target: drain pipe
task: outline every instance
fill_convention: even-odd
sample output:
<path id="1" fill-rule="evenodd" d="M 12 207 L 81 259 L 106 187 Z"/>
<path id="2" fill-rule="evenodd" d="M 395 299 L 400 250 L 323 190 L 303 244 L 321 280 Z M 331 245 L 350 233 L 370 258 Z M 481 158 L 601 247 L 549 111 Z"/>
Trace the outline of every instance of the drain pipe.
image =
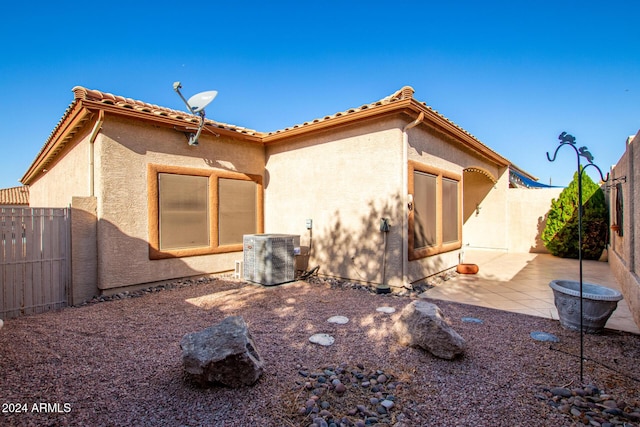
<path id="1" fill-rule="evenodd" d="M 89 142 L 90 146 L 89 161 L 90 165 L 89 178 L 89 185 L 90 195 L 92 198 L 95 194 L 95 186 L 94 181 L 95 177 L 94 154 L 94 144 L 98 134 L 104 122 L 104 111 L 100 110 L 98 114 L 98 118 L 95 123 L 90 135 Z"/>
<path id="2" fill-rule="evenodd" d="M 402 280 L 404 288 L 411 288 L 408 278 L 408 221 L 409 209 L 408 180 L 408 147 L 409 143 L 408 136 L 408 130 L 416 126 L 422 122 L 424 118 L 424 112 L 420 112 L 416 120 L 406 125 L 403 129 L 402 154 L 403 158 L 402 181 L 402 199 L 403 201 L 402 214 Z"/>

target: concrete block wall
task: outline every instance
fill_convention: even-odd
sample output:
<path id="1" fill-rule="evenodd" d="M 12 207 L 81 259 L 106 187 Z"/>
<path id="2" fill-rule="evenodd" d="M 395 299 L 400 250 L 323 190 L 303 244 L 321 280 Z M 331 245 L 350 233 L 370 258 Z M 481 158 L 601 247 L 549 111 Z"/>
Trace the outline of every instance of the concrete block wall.
<path id="1" fill-rule="evenodd" d="M 621 286 L 623 295 L 629 306 L 637 325 L 640 325 L 640 240 L 636 234 L 638 229 L 637 218 L 640 214 L 638 210 L 640 205 L 640 130 L 634 137 L 630 137 L 627 141 L 624 154 L 611 170 L 609 184 L 613 186 L 609 192 L 610 214 L 610 221 L 613 225 L 616 221 L 616 202 L 617 192 L 614 185 L 620 183 L 622 187 L 622 205 L 623 217 L 622 234 L 620 235 L 612 230 L 610 235 L 609 258 L 609 264 L 612 271 Z"/>

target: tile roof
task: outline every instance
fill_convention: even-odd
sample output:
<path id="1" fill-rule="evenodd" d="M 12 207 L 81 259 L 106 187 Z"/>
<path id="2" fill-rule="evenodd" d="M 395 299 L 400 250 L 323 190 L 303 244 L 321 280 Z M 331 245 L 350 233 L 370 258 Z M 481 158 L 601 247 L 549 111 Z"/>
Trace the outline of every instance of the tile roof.
<path id="1" fill-rule="evenodd" d="M 424 123 L 448 135 L 453 139 L 505 166 L 512 163 L 484 144 L 470 133 L 423 102 L 419 102 L 413 97 L 414 89 L 409 86 L 405 86 L 392 94 L 377 101 L 270 132 L 262 132 L 205 118 L 205 131 L 223 130 L 227 134 L 231 133 L 259 143 L 266 144 L 309 132 L 355 121 L 361 118 L 392 112 L 406 112 L 417 115 L 424 112 Z M 74 100 L 54 129 L 21 182 L 28 184 L 37 171 L 46 167 L 80 128 L 91 119 L 90 111 L 102 110 L 106 112 L 131 116 L 141 119 L 163 122 L 171 126 L 181 125 L 191 129 L 199 123 L 200 118 L 188 113 L 100 91 L 77 86 L 73 88 Z"/>
<path id="2" fill-rule="evenodd" d="M 382 110 L 408 108 L 418 114 L 423 111 L 426 115 L 422 122 L 449 135 L 450 137 L 479 152 L 496 162 L 505 166 L 510 165 L 510 161 L 491 149 L 470 133 L 425 103 L 417 100 L 413 97 L 415 90 L 410 86 L 404 86 L 393 94 L 374 102 L 329 115 L 289 127 L 264 134 L 263 142 L 267 143 L 280 136 L 285 137 L 290 135 L 303 133 L 317 127 L 324 125 L 329 126 L 332 122 L 345 121 L 369 114 L 373 114 L 377 111 Z"/>
<path id="3" fill-rule="evenodd" d="M 74 93 L 76 101 L 81 100 L 97 102 L 103 104 L 116 106 L 135 111 L 152 114 L 159 117 L 166 117 L 183 121 L 187 124 L 199 124 L 200 117 L 184 112 L 136 100 L 95 90 L 88 89 L 80 86 L 77 86 L 72 89 Z M 229 124 L 205 118 L 206 125 L 239 133 L 249 135 L 259 136 L 263 134 L 255 130 L 239 126 Z"/>
<path id="4" fill-rule="evenodd" d="M 241 133 L 260 137 L 284 133 L 294 129 L 302 128 L 317 123 L 325 122 L 340 117 L 345 117 L 363 111 L 405 100 L 413 99 L 414 89 L 410 86 L 405 86 L 398 91 L 377 101 L 352 108 L 281 129 L 269 132 L 262 132 L 205 118 L 206 125 Z M 73 90 L 76 100 L 87 100 L 120 107 L 132 110 L 185 121 L 190 124 L 199 124 L 199 117 L 181 111 L 167 108 L 137 100 L 95 90 L 88 89 L 77 85 Z M 472 138 L 478 140 L 473 135 L 423 102 L 418 102 L 425 108 Z"/>
<path id="5" fill-rule="evenodd" d="M 0 189 L 0 205 L 29 205 L 29 191 L 28 186 L 19 186 L 10 188 Z"/>
<path id="6" fill-rule="evenodd" d="M 377 101 L 354 108 L 339 112 L 299 124 L 271 132 L 266 133 L 266 135 L 272 135 L 311 125 L 312 124 L 330 120 L 338 117 L 342 117 L 359 112 L 373 109 L 377 107 L 392 104 L 400 101 L 411 100 L 415 100 L 413 96 L 415 90 L 410 86 L 404 86 L 401 89 L 390 95 Z M 415 101 L 426 109 L 475 140 L 480 141 L 473 135 L 444 116 L 424 102 Z"/>
<path id="7" fill-rule="evenodd" d="M 340 117 L 342 117 L 359 112 L 372 109 L 379 106 L 388 105 L 392 103 L 406 99 L 412 98 L 414 91 L 410 86 L 406 86 L 398 91 L 388 96 L 377 101 L 354 108 L 343 111 L 337 112 L 331 115 L 327 115 L 313 120 L 274 131 L 265 133 L 268 135 L 273 135 L 282 133 L 314 124 L 323 122 Z"/>

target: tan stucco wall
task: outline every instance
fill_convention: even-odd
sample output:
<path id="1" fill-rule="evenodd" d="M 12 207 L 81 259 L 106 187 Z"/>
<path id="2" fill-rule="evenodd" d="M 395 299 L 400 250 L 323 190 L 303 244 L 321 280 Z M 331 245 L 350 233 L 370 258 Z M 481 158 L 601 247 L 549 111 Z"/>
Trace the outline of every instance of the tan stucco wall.
<path id="1" fill-rule="evenodd" d="M 625 145 L 625 153 L 611 170 L 610 177 L 610 183 L 621 182 L 623 191 L 623 236 L 618 236 L 613 230 L 610 235 L 609 258 L 609 264 L 611 269 L 621 286 L 622 292 L 630 308 L 636 324 L 640 325 L 640 239 L 637 234 L 638 226 L 637 220 L 640 203 L 640 131 L 638 134 Z M 613 188 L 609 191 L 610 203 L 610 223 L 614 225 L 616 221 L 615 214 L 615 196 L 616 192 Z"/>
<path id="2" fill-rule="evenodd" d="M 231 253 L 159 260 L 148 260 L 148 208 L 147 167 L 148 163 L 203 169 L 233 170 L 238 172 L 262 175 L 264 152 L 261 145 L 238 141 L 223 136 L 216 137 L 203 132 L 198 147 L 190 147 L 184 134 L 170 129 L 150 127 L 130 121 L 110 119 L 105 121 L 102 131 L 96 140 L 96 187 L 98 222 L 98 285 L 100 289 L 106 289 L 189 276 L 233 270 L 235 260 L 242 259 L 242 253 Z"/>
<path id="3" fill-rule="evenodd" d="M 88 131 L 76 136 L 63 150 L 55 162 L 47 166 L 47 171 L 30 184 L 29 193 L 29 204 L 33 207 L 69 207 L 73 196 L 89 196 L 90 152 L 91 147 Z"/>
<path id="4" fill-rule="evenodd" d="M 384 252 L 384 236 L 379 230 L 381 217 L 389 217 L 391 229 L 387 236 L 386 278 L 399 286 L 401 274 L 401 219 L 399 211 L 402 182 L 402 166 L 401 134 L 399 127 L 405 122 L 397 119 L 387 119 L 280 143 L 266 148 L 265 211 L 265 232 L 301 235 L 301 246 L 309 246 L 310 234 L 306 228 L 306 219 L 313 219 L 313 238 L 309 268 L 320 265 L 320 273 L 376 283 L 382 282 L 382 267 Z"/>
<path id="5" fill-rule="evenodd" d="M 464 173 L 464 211 L 463 244 L 465 248 L 501 250 L 508 250 L 509 231 L 507 226 L 509 216 L 507 203 L 508 193 L 508 171 L 504 170 L 495 184 L 482 175 L 475 173 Z M 479 211 L 475 213 L 478 206 Z"/>
<path id="6" fill-rule="evenodd" d="M 426 126 L 422 125 L 408 131 L 409 137 L 408 159 L 461 175 L 463 182 L 463 211 L 462 250 L 471 241 L 480 247 L 506 247 L 507 232 L 501 224 L 505 224 L 507 219 L 506 204 L 506 191 L 508 187 L 508 173 L 506 167 L 500 167 L 485 158 L 478 155 L 460 144 L 446 139 Z M 490 187 L 484 199 L 484 205 L 478 218 L 470 223 L 465 223 L 465 192 L 478 190 L 474 182 L 466 183 L 467 175 L 462 173 L 465 167 L 480 167 L 492 175 L 499 182 L 494 186 Z M 408 266 L 409 281 L 416 281 L 457 265 L 459 261 L 460 250 L 456 250 L 410 262 Z"/>
<path id="7" fill-rule="evenodd" d="M 551 205 L 551 201 L 559 196 L 564 188 L 543 188 L 537 189 L 515 188 L 510 188 L 508 192 L 507 206 L 508 210 L 508 231 L 509 241 L 508 248 L 510 252 L 525 252 L 548 253 L 540 238 L 546 222 L 546 217 Z"/>
<path id="8" fill-rule="evenodd" d="M 373 283 L 384 283 L 394 286 L 403 286 L 403 261 L 407 256 L 403 238 L 407 225 L 404 186 L 408 177 L 407 165 L 403 163 L 403 129 L 411 119 L 400 115 L 353 124 L 264 146 L 259 144 L 203 133 L 198 147 L 190 147 L 184 134 L 169 128 L 153 127 L 141 122 L 107 116 L 94 143 L 97 252 L 96 284 L 99 289 L 109 293 L 122 287 L 189 276 L 233 270 L 235 260 L 242 259 L 242 252 L 157 260 L 150 260 L 148 254 L 149 228 L 147 164 L 167 165 L 198 169 L 225 170 L 263 176 L 265 233 L 300 234 L 302 246 L 311 247 L 308 269 L 320 265 L 320 273 Z M 408 129 L 407 159 L 459 175 L 463 181 L 463 195 L 480 189 L 482 209 L 478 217 L 464 214 L 462 243 L 479 247 L 506 248 L 512 244 L 508 237 L 509 209 L 507 170 L 423 125 Z M 73 197 L 90 197 L 89 172 L 90 147 L 87 128 L 50 169 L 44 178 L 33 183 L 33 200 L 44 206 L 69 206 Z M 459 249 L 407 263 L 407 282 L 415 282 L 456 265 L 459 259 Z M 481 167 L 499 181 L 487 189 L 467 178 L 463 172 L 465 167 Z M 389 218 L 391 229 L 387 235 L 379 231 L 380 219 Z M 313 220 L 313 230 L 306 230 L 306 219 Z"/>
<path id="9" fill-rule="evenodd" d="M 409 123 L 406 118 L 396 117 L 333 131 L 312 137 L 300 138 L 266 147 L 265 232 L 301 235 L 301 246 L 309 246 L 310 234 L 305 227 L 306 219 L 313 219 L 313 240 L 309 268 L 320 265 L 320 273 L 375 283 L 382 282 L 383 260 L 385 264 L 386 283 L 392 286 L 403 286 L 403 257 L 407 256 L 402 243 L 403 216 L 409 214 L 403 202 L 403 179 L 407 179 L 407 169 L 402 160 L 403 128 Z M 488 214 L 506 223 L 506 190 L 508 186 L 508 171 L 461 147 L 454 145 L 425 126 L 418 126 L 408 130 L 408 159 L 462 176 L 464 167 L 480 166 L 499 178 L 499 183 L 489 196 Z M 407 263 L 407 282 L 414 282 L 457 265 L 460 252 L 456 250 Z M 381 217 L 390 218 L 391 230 L 387 236 L 387 252 L 384 260 L 384 237 L 379 230 Z M 507 231 L 503 230 L 496 244 L 506 248 Z M 484 245 L 491 245 L 495 235 L 485 233 Z M 492 214 L 491 209 L 499 210 L 499 215 Z M 477 228 L 487 230 L 481 223 Z"/>

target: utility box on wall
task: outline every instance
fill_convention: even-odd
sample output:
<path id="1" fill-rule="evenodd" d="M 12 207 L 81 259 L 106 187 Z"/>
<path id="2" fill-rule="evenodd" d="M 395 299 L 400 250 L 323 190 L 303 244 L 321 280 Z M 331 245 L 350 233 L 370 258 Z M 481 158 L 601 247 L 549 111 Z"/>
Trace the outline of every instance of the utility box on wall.
<path id="1" fill-rule="evenodd" d="M 269 286 L 289 282 L 295 280 L 295 251 L 299 248 L 300 236 L 296 235 L 278 234 L 253 234 L 243 236 L 244 276 L 244 280 Z"/>

